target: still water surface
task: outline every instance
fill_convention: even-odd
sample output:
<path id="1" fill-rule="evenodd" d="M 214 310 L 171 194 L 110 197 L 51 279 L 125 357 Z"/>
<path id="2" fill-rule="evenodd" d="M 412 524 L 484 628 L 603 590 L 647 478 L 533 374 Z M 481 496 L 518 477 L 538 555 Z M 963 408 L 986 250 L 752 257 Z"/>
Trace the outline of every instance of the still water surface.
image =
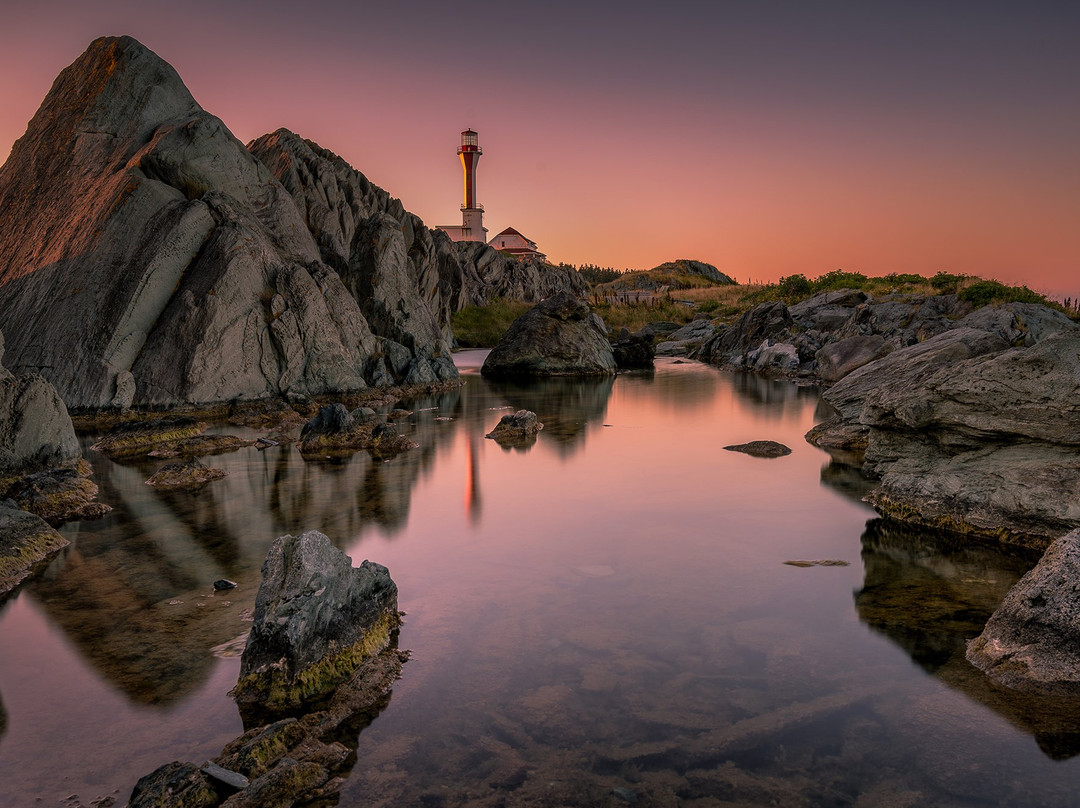
<path id="1" fill-rule="evenodd" d="M 358 561 L 368 558 L 389 566 L 407 616 L 398 643 L 413 652 L 388 704 L 372 724 L 350 740 L 358 753 L 340 805 L 435 806 L 650 805 L 1063 806 L 1076 804 L 1080 773 L 1080 708 L 1064 702 L 1010 695 L 965 663 L 962 648 L 1033 560 L 884 524 L 859 500 L 866 482 L 801 439 L 815 421 L 817 390 L 662 359 L 652 374 L 626 374 L 613 380 L 494 384 L 476 374 L 482 352 L 457 356 L 468 383 L 458 391 L 409 403 L 415 413 L 400 424 L 421 447 L 383 464 L 362 452 L 343 462 L 305 462 L 293 446 L 245 450 L 206 459 L 229 474 L 195 494 L 161 494 L 142 483 L 163 461 L 117 464 L 89 451 L 110 517 L 64 528 L 72 544 L 42 577 L 0 608 L 0 806 L 85 805 L 110 794 L 122 805 L 138 777 L 173 759 L 202 763 L 243 730 L 229 697 L 266 550 L 275 536 L 319 528 Z M 483 437 L 507 410 L 535 410 L 546 428 L 529 448 L 504 449 Z M 757 439 L 779 440 L 794 449 L 788 457 L 762 461 L 721 447 Z M 788 560 L 842 560 L 849 566 L 791 567 Z M 210 583 L 223 576 L 240 588 L 214 596 Z"/>

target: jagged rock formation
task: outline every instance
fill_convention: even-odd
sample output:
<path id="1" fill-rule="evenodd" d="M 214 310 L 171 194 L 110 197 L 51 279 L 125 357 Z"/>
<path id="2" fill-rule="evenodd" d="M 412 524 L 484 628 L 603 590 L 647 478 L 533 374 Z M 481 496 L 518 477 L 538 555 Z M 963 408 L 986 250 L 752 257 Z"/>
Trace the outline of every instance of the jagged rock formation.
<path id="1" fill-rule="evenodd" d="M 542 281 L 488 248 L 462 249 L 427 229 L 398 203 L 332 154 L 283 130 L 255 141 L 248 151 L 218 119 L 200 108 L 171 66 L 130 37 L 96 39 L 82 56 L 61 73 L 0 174 L 0 323 L 7 331 L 10 366 L 19 371 L 36 370 L 55 385 L 70 409 L 203 404 L 233 400 L 348 392 L 397 383 L 428 385 L 457 377 L 449 352 L 449 313 L 488 294 L 542 295 L 557 285 L 582 283 L 572 272 L 553 272 Z"/>
<path id="2" fill-rule="evenodd" d="M 397 608 L 397 588 L 385 567 L 368 561 L 353 569 L 350 559 L 322 533 L 310 531 L 297 537 L 286 535 L 275 540 L 262 567 L 263 579 L 256 600 L 253 626 L 242 657 L 240 678 L 233 694 L 240 703 L 270 714 L 299 708 L 323 698 L 352 677 L 361 662 L 388 647 L 391 633 L 401 624 Z"/>
<path id="3" fill-rule="evenodd" d="M 592 313 L 588 305 L 565 291 L 545 300 L 515 320 L 498 344 L 487 357 L 481 371 L 486 376 L 497 378 L 573 375 L 581 376 L 615 374 L 616 366 L 611 346 L 607 340 L 606 329 L 598 316 Z"/>
<path id="4" fill-rule="evenodd" d="M 1080 695 L 1080 601 L 1076 596 L 1077 581 L 1080 577 L 1080 530 L 1074 530 L 1052 543 L 1042 558 L 1007 594 L 978 637 L 968 644 L 966 656 L 971 663 L 1005 685 L 1019 690 Z"/>

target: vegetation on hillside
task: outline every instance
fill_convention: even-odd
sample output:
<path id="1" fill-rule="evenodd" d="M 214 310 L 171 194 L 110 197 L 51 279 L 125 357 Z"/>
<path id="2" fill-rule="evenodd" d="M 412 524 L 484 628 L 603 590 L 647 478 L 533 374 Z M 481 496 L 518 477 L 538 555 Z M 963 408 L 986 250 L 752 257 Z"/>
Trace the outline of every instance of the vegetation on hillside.
<path id="1" fill-rule="evenodd" d="M 616 331 L 624 327 L 634 332 L 650 322 L 665 321 L 687 323 L 703 312 L 716 322 L 731 324 L 745 311 L 758 303 L 781 300 L 790 305 L 822 292 L 843 289 L 858 289 L 876 297 L 889 294 L 929 296 L 954 293 L 977 307 L 1014 302 L 1043 304 L 1080 320 L 1080 300 L 1055 301 L 1025 286 L 1013 286 L 973 276 L 940 272 L 932 276 L 893 273 L 885 276 L 870 276 L 838 269 L 813 279 L 800 274 L 782 277 L 778 283 L 762 285 L 718 285 L 699 275 L 689 276 L 677 271 L 679 262 L 672 262 L 645 272 L 605 270 L 620 275 L 616 281 L 594 282 L 589 302 L 608 326 Z M 462 347 L 492 347 L 516 317 L 529 308 L 528 304 L 499 301 L 484 307 L 471 307 L 455 315 L 453 324 L 455 336 Z M 642 286 L 615 285 L 636 276 L 646 279 Z M 660 283 L 661 279 L 675 279 L 680 283 Z M 641 292 L 636 300 L 633 289 Z"/>

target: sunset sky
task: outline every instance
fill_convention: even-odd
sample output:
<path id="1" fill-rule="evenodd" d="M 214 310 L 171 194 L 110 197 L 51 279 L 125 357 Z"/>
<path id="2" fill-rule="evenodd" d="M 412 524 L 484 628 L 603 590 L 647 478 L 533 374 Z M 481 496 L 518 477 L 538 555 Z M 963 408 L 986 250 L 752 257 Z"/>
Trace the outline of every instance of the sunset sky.
<path id="1" fill-rule="evenodd" d="M 1080 2 L 907 0 L 588 2 L 337 2 L 100 0 L 5 0 L 0 17 L 0 156 L 6 156 L 56 77 L 96 36 L 131 34 L 175 66 L 197 100 L 245 141 L 284 126 L 336 152 L 432 225 L 460 224 L 461 170 L 455 153 L 462 128 L 476 128 L 484 154 L 479 164 L 478 195 L 491 236 L 510 225 L 534 239 L 553 261 L 642 269 L 680 256 L 710 262 L 742 282 L 843 269 L 873 274 L 950 271 L 994 277 L 1060 296 L 1080 294 Z"/>

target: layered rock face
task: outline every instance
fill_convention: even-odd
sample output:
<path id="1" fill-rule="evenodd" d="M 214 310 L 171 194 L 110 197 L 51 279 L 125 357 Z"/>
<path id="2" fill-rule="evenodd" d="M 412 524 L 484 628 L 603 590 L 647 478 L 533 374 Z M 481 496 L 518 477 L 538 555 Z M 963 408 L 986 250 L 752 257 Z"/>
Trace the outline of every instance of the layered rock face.
<path id="1" fill-rule="evenodd" d="M 495 293 L 537 300 L 554 286 L 582 284 L 576 273 L 554 272 L 541 278 L 485 246 L 465 249 L 430 231 L 387 194 L 335 156 L 283 130 L 255 141 L 248 151 L 217 118 L 202 110 L 170 66 L 130 37 L 101 38 L 59 76 L 0 175 L 0 326 L 7 331 L 9 367 L 38 372 L 55 385 L 70 409 L 198 404 L 235 400 L 359 391 L 369 385 L 430 384 L 457 376 L 449 358 L 449 315 L 457 308 Z"/>
<path id="2" fill-rule="evenodd" d="M 545 300 L 515 320 L 499 343 L 488 355 L 480 372 L 494 378 L 513 378 L 566 375 L 571 376 L 606 375 L 615 374 L 616 364 L 602 321 L 590 310 L 589 306 L 569 293 L 561 293 Z"/>
<path id="3" fill-rule="evenodd" d="M 1056 537 L 1080 524 L 1080 334 L 1072 328 L 1045 337 L 1030 347 L 1013 347 L 997 332 L 964 327 L 947 332 L 918 344 L 896 351 L 849 374 L 823 395 L 838 413 L 807 435 L 810 441 L 827 448 L 865 447 L 864 470 L 882 482 L 869 499 L 884 515 L 931 526 L 980 534 L 1011 542 L 1043 548 Z"/>
<path id="4" fill-rule="evenodd" d="M 968 328 L 997 335 L 1008 345 L 1029 346 L 1056 332 L 1077 328 L 1065 315 L 1041 305 L 1015 303 L 977 309 L 953 295 L 925 297 L 896 295 L 872 299 L 862 291 L 841 290 L 822 293 L 790 307 L 779 301 L 758 304 L 729 328 L 721 327 L 701 345 L 696 357 L 714 364 L 772 374 L 817 378 L 831 383 L 897 349 L 910 347 L 957 328 Z"/>

